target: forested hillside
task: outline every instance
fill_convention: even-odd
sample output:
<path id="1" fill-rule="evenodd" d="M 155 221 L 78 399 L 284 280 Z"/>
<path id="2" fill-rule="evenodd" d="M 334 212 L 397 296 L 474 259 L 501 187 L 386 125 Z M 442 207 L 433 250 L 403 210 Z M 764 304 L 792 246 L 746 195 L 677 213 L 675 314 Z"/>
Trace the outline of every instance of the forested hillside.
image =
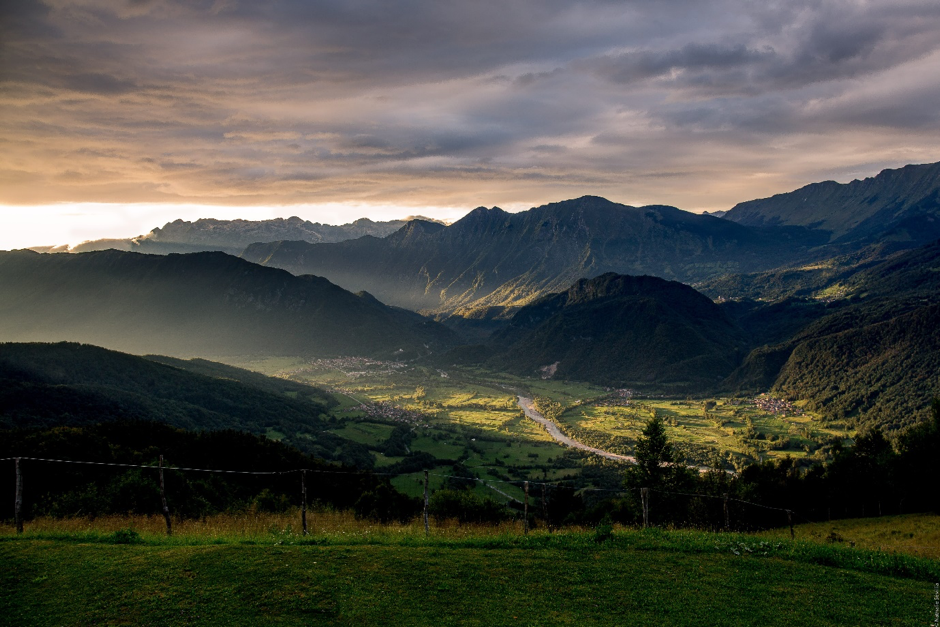
<path id="1" fill-rule="evenodd" d="M 728 303 L 723 306 L 749 334 L 754 344 L 766 344 L 754 350 L 728 383 L 741 389 L 768 389 L 790 398 L 810 400 L 810 408 L 829 416 L 855 418 L 861 426 L 881 425 L 892 430 L 924 419 L 930 399 L 940 391 L 940 241 L 914 250 L 890 255 L 884 260 L 869 260 L 842 271 L 837 281 L 825 286 L 830 298 L 803 299 L 789 298 L 773 303 Z M 767 291 L 760 284 L 761 278 L 772 279 L 775 273 L 751 277 L 756 289 Z"/>
<path id="2" fill-rule="evenodd" d="M 543 376 L 588 381 L 608 385 L 651 384 L 674 384 L 712 387 L 734 369 L 748 349 L 743 334 L 716 304 L 686 285 L 647 276 L 634 277 L 609 273 L 593 279 L 579 281 L 563 292 L 546 296 L 519 310 L 506 329 L 495 335 L 490 344 L 497 353 L 488 363 L 526 375 L 537 375 L 541 367 Z"/>
<path id="3" fill-rule="evenodd" d="M 275 379 L 204 361 L 188 362 L 155 358 L 187 369 L 93 346 L 70 343 L 46 344 L 8 344 L 0 344 L 0 428 L 81 427 L 106 422 L 134 420 L 158 422 L 189 430 L 237 430 L 257 434 L 276 433 L 301 450 L 324 459 L 338 459 L 370 467 L 373 459 L 361 446 L 328 432 L 329 409 L 337 403 L 327 392 L 306 385 Z"/>

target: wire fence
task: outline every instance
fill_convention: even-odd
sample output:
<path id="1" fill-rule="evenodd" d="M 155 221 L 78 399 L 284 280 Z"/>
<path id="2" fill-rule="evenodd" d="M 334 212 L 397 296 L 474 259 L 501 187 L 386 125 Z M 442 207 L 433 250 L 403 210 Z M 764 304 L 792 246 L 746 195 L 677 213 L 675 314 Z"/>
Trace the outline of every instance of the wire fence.
<path id="1" fill-rule="evenodd" d="M 709 499 L 722 502 L 724 529 L 731 530 L 730 504 L 734 503 L 784 513 L 793 538 L 794 514 L 809 523 L 813 520 L 789 508 L 777 507 L 733 497 L 726 493 L 720 495 L 674 491 L 645 487 L 632 489 L 592 487 L 573 488 L 566 480 L 545 481 L 486 479 L 441 473 L 423 470 L 424 487 L 422 515 L 426 534 L 430 532 L 430 478 L 477 483 L 498 493 L 522 508 L 523 533 L 528 533 L 532 518 L 539 518 L 538 509 L 534 507 L 530 518 L 530 487 L 540 487 L 541 518 L 552 528 L 552 522 L 547 509 L 547 489 L 566 489 L 581 493 L 605 493 L 612 497 L 632 495 L 640 497 L 643 527 L 653 526 L 650 516 L 652 493 L 658 494 L 660 498 L 685 497 L 692 499 Z M 138 464 L 35 457 L 28 456 L 0 458 L 0 462 L 14 461 L 15 467 L 14 521 L 18 534 L 24 531 L 23 505 L 24 501 L 23 462 L 127 469 L 152 470 L 158 473 L 162 513 L 166 521 L 167 535 L 172 534 L 172 524 L 164 476 L 164 472 L 187 473 L 203 473 L 265 477 L 297 475 L 300 479 L 302 529 L 304 536 L 308 534 L 306 515 L 307 509 L 307 475 L 344 475 L 350 477 L 365 477 L 362 471 L 334 470 L 319 468 L 295 468 L 284 470 L 239 470 L 202 468 L 164 465 L 162 454 L 156 464 Z M 524 495 L 521 500 L 493 484 L 503 484 L 522 489 Z M 371 472 L 367 475 L 382 477 L 400 477 L 399 473 Z"/>

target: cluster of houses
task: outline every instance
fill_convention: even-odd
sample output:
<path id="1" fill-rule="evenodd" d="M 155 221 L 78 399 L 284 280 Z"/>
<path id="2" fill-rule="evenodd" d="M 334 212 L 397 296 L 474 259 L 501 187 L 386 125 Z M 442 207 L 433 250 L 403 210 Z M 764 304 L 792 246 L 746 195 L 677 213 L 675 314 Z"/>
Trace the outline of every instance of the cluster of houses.
<path id="1" fill-rule="evenodd" d="M 622 389 L 604 388 L 608 395 L 594 401 L 593 405 L 600 407 L 629 406 L 634 393 L 633 390 L 624 388 Z"/>
<path id="2" fill-rule="evenodd" d="M 347 411 L 360 411 L 365 413 L 368 417 L 387 421 L 391 421 L 425 427 L 429 427 L 428 421 L 428 417 L 420 412 L 404 409 L 388 402 L 381 401 L 369 404 L 362 404 Z"/>
<path id="3" fill-rule="evenodd" d="M 760 409 L 765 412 L 784 416 L 782 417 L 800 415 L 803 413 L 801 409 L 790 402 L 782 399 L 773 398 L 765 395 L 761 395 L 753 399 L 753 403 Z"/>
<path id="4" fill-rule="evenodd" d="M 329 358 L 317 359 L 310 362 L 310 366 L 317 369 L 330 370 L 337 370 L 343 373 L 347 378 L 355 379 L 364 376 L 380 374 L 391 374 L 406 367 L 405 362 L 395 361 L 383 361 L 362 357 L 341 357 L 339 358 Z"/>

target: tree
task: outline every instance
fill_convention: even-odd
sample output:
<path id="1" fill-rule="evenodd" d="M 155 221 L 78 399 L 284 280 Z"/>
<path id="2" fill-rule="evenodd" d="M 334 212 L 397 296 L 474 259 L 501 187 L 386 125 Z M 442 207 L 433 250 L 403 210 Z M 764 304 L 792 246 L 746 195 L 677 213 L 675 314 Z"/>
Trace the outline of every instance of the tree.
<path id="1" fill-rule="evenodd" d="M 641 435 L 637 440 L 635 446 L 636 464 L 627 470 L 627 479 L 628 487 L 638 487 L 661 488 L 670 483 L 669 477 L 672 473 L 674 461 L 674 454 L 672 445 L 668 440 L 662 418 L 657 416 L 649 420 Z"/>
<path id="2" fill-rule="evenodd" d="M 695 475 L 682 464 L 676 462 L 674 449 L 667 436 L 663 419 L 657 416 L 650 419 L 635 444 L 636 463 L 627 469 L 624 480 L 624 485 L 630 492 L 628 499 L 632 502 L 634 512 L 639 519 L 639 488 L 646 488 L 650 490 L 649 497 L 653 503 L 650 507 L 650 520 L 659 523 L 679 523 L 687 521 L 689 516 L 688 499 L 675 493 L 690 491 L 695 481 Z"/>

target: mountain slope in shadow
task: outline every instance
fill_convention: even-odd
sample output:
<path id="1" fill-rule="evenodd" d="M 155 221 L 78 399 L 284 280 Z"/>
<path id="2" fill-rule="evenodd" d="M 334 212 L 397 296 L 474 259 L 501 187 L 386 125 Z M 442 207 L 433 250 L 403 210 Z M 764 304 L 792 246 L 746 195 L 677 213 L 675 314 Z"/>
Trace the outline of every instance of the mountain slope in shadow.
<path id="1" fill-rule="evenodd" d="M 381 357 L 422 355 L 454 342 L 453 333 L 435 322 L 386 306 L 367 295 L 354 295 L 318 276 L 294 276 L 284 271 L 262 267 L 223 253 L 157 256 L 113 251 L 76 254 L 41 254 L 28 251 L 0 252 L 0 341 L 79 341 L 133 353 L 156 353 L 182 357 L 262 354 L 269 355 L 364 355 Z"/>

